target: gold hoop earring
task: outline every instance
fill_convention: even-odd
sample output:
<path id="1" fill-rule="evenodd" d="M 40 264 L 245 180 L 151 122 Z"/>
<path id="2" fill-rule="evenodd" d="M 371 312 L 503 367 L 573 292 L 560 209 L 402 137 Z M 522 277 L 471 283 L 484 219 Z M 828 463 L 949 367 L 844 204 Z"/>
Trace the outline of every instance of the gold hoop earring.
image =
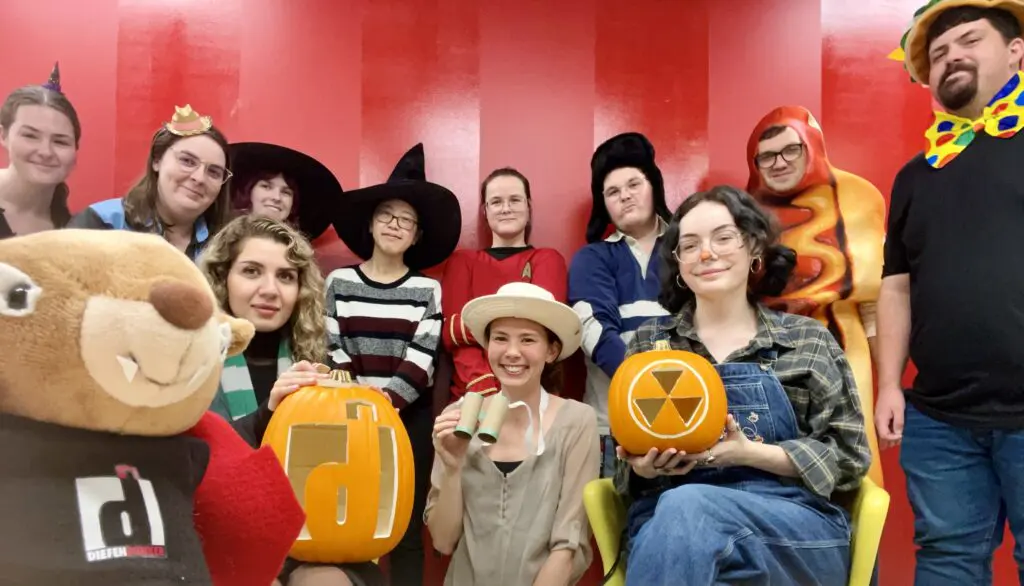
<path id="1" fill-rule="evenodd" d="M 760 272 L 763 266 L 763 262 L 761 256 L 756 256 L 751 262 L 750 271 L 755 274 Z"/>

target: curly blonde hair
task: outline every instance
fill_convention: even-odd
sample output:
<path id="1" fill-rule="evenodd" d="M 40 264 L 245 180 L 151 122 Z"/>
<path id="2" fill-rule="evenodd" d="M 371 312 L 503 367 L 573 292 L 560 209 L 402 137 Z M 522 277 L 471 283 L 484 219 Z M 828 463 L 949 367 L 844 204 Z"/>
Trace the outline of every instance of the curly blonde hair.
<path id="1" fill-rule="evenodd" d="M 264 217 L 245 215 L 232 220 L 210 240 L 199 261 L 199 266 L 207 278 L 222 308 L 229 313 L 227 282 L 228 275 L 245 242 L 252 238 L 263 238 L 285 245 L 287 249 L 286 259 L 299 273 L 299 292 L 296 304 L 289 321 L 289 333 L 292 358 L 297 361 L 323 362 L 326 356 L 326 339 L 324 301 L 325 297 L 325 282 L 315 258 L 312 246 L 299 232 L 284 223 Z"/>

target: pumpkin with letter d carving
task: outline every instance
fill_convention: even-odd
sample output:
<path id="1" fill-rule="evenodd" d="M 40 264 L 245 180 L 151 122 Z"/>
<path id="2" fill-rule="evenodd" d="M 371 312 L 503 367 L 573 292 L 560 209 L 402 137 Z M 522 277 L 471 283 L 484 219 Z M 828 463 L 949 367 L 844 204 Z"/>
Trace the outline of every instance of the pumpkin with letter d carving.
<path id="1" fill-rule="evenodd" d="M 354 383 L 346 371 L 333 371 L 330 378 L 316 386 L 300 389 L 282 401 L 273 414 L 264 436 L 263 445 L 270 445 L 281 463 L 306 514 L 306 522 L 290 553 L 298 561 L 335 564 L 372 561 L 390 552 L 404 536 L 410 522 L 414 489 L 414 469 L 410 439 L 397 412 L 381 392 Z"/>
<path id="2" fill-rule="evenodd" d="M 719 441 L 724 430 L 727 416 L 727 398 L 723 382 L 713 365 L 701 356 L 686 351 L 672 350 L 666 341 L 657 341 L 653 350 L 632 355 L 621 364 L 611 380 L 608 405 L 610 430 L 617 443 L 629 454 L 644 455 L 653 447 L 661 451 L 671 448 L 693 454 L 707 450 Z"/>

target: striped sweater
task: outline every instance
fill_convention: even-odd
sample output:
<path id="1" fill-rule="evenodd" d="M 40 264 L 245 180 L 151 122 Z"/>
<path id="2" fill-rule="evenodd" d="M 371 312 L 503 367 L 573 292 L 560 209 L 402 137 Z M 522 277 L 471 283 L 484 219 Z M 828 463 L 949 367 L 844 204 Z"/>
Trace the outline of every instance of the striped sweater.
<path id="1" fill-rule="evenodd" d="M 395 406 L 401 408 L 413 402 L 431 385 L 435 358 L 442 324 L 440 283 L 413 270 L 394 283 L 382 284 L 371 280 L 356 266 L 334 270 L 326 279 L 326 298 L 328 341 L 328 360 L 333 368 L 349 370 L 360 383 L 381 388 L 390 395 Z"/>
<path id="2" fill-rule="evenodd" d="M 669 315 L 657 301 L 660 286 L 658 259 L 656 252 L 661 241 L 660 235 L 652 255 L 647 255 L 632 237 L 617 232 L 603 241 L 587 245 L 574 256 L 568 275 L 568 301 L 582 321 L 582 349 L 585 355 L 588 370 L 584 402 L 594 408 L 598 416 L 598 427 L 601 434 L 609 434 L 607 411 L 608 390 L 611 378 L 624 359 L 627 345 L 641 325 L 650 318 Z"/>

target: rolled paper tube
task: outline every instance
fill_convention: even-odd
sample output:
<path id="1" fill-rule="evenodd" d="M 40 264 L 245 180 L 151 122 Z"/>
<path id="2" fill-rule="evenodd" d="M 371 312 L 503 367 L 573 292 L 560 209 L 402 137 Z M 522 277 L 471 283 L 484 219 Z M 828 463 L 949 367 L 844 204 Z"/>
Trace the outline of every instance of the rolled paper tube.
<path id="1" fill-rule="evenodd" d="M 496 443 L 503 423 L 509 408 L 509 403 L 507 398 L 502 394 L 495 394 L 488 405 L 486 414 L 480 425 L 478 436 L 481 440 L 487 443 Z"/>
<path id="2" fill-rule="evenodd" d="M 461 407 L 461 414 L 460 419 L 453 434 L 464 439 L 470 439 L 476 431 L 479 416 L 479 412 L 483 403 L 483 395 L 474 392 L 470 392 L 463 396 Z"/>

